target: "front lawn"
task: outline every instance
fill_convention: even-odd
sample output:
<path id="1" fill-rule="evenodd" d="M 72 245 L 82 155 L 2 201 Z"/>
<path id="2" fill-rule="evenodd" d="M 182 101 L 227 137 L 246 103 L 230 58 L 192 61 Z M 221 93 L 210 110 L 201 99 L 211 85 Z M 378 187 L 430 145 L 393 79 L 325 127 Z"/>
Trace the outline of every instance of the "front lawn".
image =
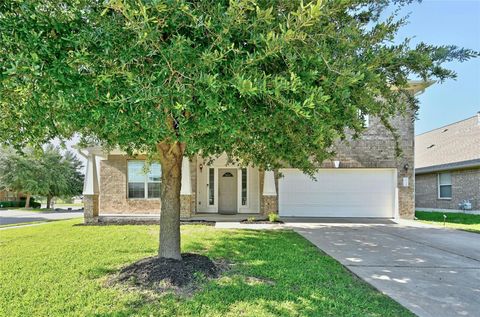
<path id="1" fill-rule="evenodd" d="M 444 215 L 448 216 L 447 217 L 445 222 L 447 228 L 459 229 L 476 233 L 480 233 L 480 215 L 476 215 L 460 213 L 451 213 L 416 211 L 415 216 L 421 221 L 427 223 L 439 225 L 443 226 L 444 220 Z"/>
<path id="2" fill-rule="evenodd" d="M 413 316 L 409 311 L 349 273 L 344 267 L 330 257 L 322 253 L 302 237 L 291 231 L 218 230 L 210 226 L 182 226 L 182 252 L 194 252 L 206 255 L 214 259 L 226 259 L 234 263 L 221 279 L 208 281 L 201 290 L 190 298 L 170 294 L 159 296 L 148 296 L 137 291 L 126 292 L 119 288 L 105 287 L 104 283 L 109 274 L 116 272 L 124 265 L 156 253 L 158 241 L 158 226 L 78 226 L 80 220 L 67 220 L 31 227 L 0 231 L 0 316 L 210 316 L 391 316 Z"/>

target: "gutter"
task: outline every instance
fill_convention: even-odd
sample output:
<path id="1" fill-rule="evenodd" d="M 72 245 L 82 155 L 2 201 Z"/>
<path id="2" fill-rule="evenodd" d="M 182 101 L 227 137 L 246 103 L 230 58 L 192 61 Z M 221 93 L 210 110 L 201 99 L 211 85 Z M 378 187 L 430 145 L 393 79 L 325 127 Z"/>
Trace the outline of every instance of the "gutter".
<path id="1" fill-rule="evenodd" d="M 462 169 L 479 167 L 480 169 L 480 159 L 472 159 L 474 160 L 470 160 L 458 162 L 444 164 L 425 167 L 415 169 L 415 175 L 444 171 L 458 169 Z"/>

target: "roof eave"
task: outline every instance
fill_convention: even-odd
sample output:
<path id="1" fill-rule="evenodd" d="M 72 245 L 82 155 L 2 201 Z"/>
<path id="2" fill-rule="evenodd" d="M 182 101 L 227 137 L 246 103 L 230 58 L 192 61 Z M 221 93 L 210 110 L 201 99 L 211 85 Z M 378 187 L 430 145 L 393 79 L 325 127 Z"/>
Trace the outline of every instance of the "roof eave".
<path id="1" fill-rule="evenodd" d="M 450 163 L 438 165 L 424 167 L 415 169 L 415 173 L 416 175 L 429 173 L 446 171 L 450 170 L 454 170 L 470 168 L 480 167 L 480 159 L 472 159 L 474 160 L 469 160 L 465 161 Z"/>

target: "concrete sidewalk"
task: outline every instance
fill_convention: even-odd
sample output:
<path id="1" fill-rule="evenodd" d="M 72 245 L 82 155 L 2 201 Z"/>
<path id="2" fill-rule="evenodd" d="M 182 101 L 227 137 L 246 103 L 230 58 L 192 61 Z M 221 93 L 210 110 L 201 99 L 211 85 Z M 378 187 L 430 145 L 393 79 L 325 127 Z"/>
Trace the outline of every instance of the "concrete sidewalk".
<path id="1" fill-rule="evenodd" d="M 83 217 L 83 211 L 57 212 L 32 212 L 21 210 L 17 210 L 13 209 L 11 210 L 0 210 L 0 225 L 7 225 L 21 223 L 43 221 L 60 220 L 65 219 L 78 218 Z"/>
<path id="2" fill-rule="evenodd" d="M 428 226 L 411 221 L 401 221 L 400 224 L 342 223 L 315 223 L 289 222 L 287 225 L 344 265 L 351 271 L 419 316 L 425 317 L 470 316 L 480 316 L 480 235 L 461 231 Z"/>

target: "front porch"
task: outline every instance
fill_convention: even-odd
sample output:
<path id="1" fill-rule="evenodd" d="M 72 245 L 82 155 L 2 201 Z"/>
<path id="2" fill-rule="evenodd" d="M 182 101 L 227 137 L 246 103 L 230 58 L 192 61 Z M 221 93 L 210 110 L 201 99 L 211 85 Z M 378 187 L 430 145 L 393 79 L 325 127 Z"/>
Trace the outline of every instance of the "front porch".
<path id="1" fill-rule="evenodd" d="M 180 215 L 182 220 L 195 221 L 241 221 L 249 217 L 264 218 L 270 213 L 277 212 L 277 183 L 274 171 L 265 171 L 249 166 L 245 167 L 228 161 L 225 154 L 214 160 L 203 159 L 199 155 L 191 158 L 184 157 L 182 163 L 182 173 L 180 199 L 181 208 Z M 129 157 L 124 153 L 117 151 L 103 153 L 100 147 L 83 149 L 80 153 L 87 158 L 87 167 L 84 186 L 85 223 L 106 222 L 118 223 L 123 222 L 130 222 L 153 223 L 158 222 L 161 203 L 159 196 L 151 196 L 151 185 L 159 185 L 160 175 L 145 172 L 145 181 L 138 182 L 141 175 L 131 175 L 132 171 L 139 171 L 129 167 L 131 163 L 137 165 L 146 158 L 141 156 Z M 132 196 L 131 188 L 135 188 L 134 196 Z"/>

